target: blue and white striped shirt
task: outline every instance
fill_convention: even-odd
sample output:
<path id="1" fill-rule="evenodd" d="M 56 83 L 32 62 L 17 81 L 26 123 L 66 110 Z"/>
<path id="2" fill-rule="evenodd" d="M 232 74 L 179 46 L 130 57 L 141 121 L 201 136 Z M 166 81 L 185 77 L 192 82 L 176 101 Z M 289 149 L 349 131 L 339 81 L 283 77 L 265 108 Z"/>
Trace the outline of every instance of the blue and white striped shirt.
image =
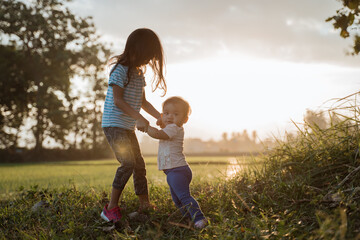
<path id="1" fill-rule="evenodd" d="M 136 120 L 132 118 L 117 107 L 114 103 L 113 89 L 112 85 L 116 85 L 124 89 L 124 94 L 123 98 L 134 110 L 139 112 L 141 108 L 142 104 L 142 98 L 145 85 L 145 78 L 143 74 L 139 75 L 131 75 L 131 80 L 127 86 L 127 73 L 128 67 L 118 64 L 115 69 L 111 74 L 109 78 L 108 87 L 104 105 L 104 110 L 102 118 L 102 127 L 117 127 L 126 129 L 131 130 L 135 129 Z"/>

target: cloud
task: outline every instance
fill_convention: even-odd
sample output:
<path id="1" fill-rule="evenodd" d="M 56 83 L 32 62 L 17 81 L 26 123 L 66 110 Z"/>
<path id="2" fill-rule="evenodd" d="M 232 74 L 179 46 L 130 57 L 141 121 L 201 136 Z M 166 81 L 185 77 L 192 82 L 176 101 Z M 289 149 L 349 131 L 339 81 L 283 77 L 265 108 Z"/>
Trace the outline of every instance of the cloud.
<path id="1" fill-rule="evenodd" d="M 124 42 L 129 34 L 135 29 L 141 27 L 147 27 L 155 30 L 162 39 L 167 57 L 171 62 L 176 62 L 216 56 L 219 52 L 226 51 L 244 53 L 261 57 L 303 62 L 322 62 L 340 65 L 359 66 L 360 58 L 354 58 L 345 55 L 346 50 L 350 50 L 351 40 L 342 39 L 329 23 L 324 20 L 335 13 L 341 6 L 338 1 L 320 0 L 315 1 L 309 0 L 298 1 L 278 0 L 273 1 L 263 0 L 256 1 L 234 0 L 219 1 L 215 0 L 171 0 L 152 0 L 125 1 L 111 0 L 100 1 L 90 0 L 76 0 L 69 5 L 76 12 L 82 15 L 92 15 L 100 32 L 108 39 L 114 39 L 115 51 L 121 51 Z"/>

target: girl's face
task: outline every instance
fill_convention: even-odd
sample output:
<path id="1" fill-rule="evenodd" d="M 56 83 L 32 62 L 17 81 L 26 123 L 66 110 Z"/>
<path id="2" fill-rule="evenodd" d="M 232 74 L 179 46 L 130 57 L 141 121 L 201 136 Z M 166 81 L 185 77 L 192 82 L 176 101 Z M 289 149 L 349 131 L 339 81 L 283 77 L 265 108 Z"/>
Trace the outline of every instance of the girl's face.
<path id="1" fill-rule="evenodd" d="M 185 115 L 184 110 L 180 104 L 172 103 L 168 103 L 163 107 L 162 120 L 165 125 L 166 125 L 174 123 L 178 126 L 180 127 L 185 123 L 186 123 L 188 119 L 189 118 Z"/>

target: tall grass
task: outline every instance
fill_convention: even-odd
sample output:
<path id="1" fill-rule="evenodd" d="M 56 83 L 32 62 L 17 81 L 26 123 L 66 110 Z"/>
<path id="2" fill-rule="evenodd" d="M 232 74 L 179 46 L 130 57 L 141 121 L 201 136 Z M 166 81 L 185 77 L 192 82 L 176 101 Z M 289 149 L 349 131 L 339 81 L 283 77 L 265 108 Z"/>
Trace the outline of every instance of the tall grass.
<path id="1" fill-rule="evenodd" d="M 104 223 L 98 217 L 104 203 L 108 201 L 108 193 L 94 190 L 90 187 L 86 190 L 78 190 L 74 185 L 57 189 L 39 189 L 35 187 L 19 191 L 16 199 L 1 201 L 0 219 L 1 231 L 0 238 L 7 239 L 71 239 L 244 239 L 360 239 L 360 206 L 359 115 L 360 111 L 356 99 L 359 93 L 334 101 L 333 107 L 328 110 L 330 120 L 328 127 L 322 128 L 310 122 L 294 123 L 298 128 L 298 136 L 278 141 L 278 146 L 263 157 L 264 165 L 256 165 L 238 173 L 233 178 L 208 183 L 205 179 L 194 181 L 191 186 L 192 193 L 199 202 L 202 209 L 210 221 L 209 226 L 198 232 L 182 218 L 172 203 L 167 187 L 163 185 L 149 185 L 153 202 L 157 205 L 157 211 L 150 212 L 146 220 L 131 220 L 125 215 L 137 209 L 137 199 L 131 190 L 124 193 L 122 206 L 125 217 L 118 226 Z M 32 206 L 41 200 L 46 204 L 37 211 L 31 211 Z"/>
<path id="2" fill-rule="evenodd" d="M 356 98 L 360 93 L 356 93 L 341 99 L 333 100 L 332 108 L 328 109 L 329 119 L 328 127 L 322 128 L 311 122 L 305 122 L 301 124 L 294 123 L 298 128 L 297 136 L 282 141 L 278 139 L 278 146 L 267 155 L 263 171 L 257 171 L 254 178 L 239 175 L 233 184 L 236 190 L 236 195 L 233 200 L 238 208 L 250 212 L 250 216 L 255 216 L 256 221 L 248 222 L 250 228 L 257 228 L 264 233 L 264 237 L 282 238 L 325 239 L 360 239 L 360 169 L 359 146 L 360 142 L 359 121 L 360 110 Z"/>

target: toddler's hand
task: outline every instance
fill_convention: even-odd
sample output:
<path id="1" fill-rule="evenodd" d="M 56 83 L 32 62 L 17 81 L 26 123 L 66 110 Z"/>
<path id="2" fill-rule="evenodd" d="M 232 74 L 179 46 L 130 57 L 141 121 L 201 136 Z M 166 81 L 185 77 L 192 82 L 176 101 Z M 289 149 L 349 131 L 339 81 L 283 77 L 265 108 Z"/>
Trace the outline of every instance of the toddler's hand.
<path id="1" fill-rule="evenodd" d="M 139 131 L 146 132 L 147 132 L 149 124 L 149 120 L 148 122 L 145 118 L 141 118 L 137 120 L 136 123 L 136 127 Z"/>
<path id="2" fill-rule="evenodd" d="M 164 128 L 165 126 L 165 125 L 162 120 L 162 117 L 159 117 L 156 122 L 156 125 L 161 126 L 159 127 Z"/>

